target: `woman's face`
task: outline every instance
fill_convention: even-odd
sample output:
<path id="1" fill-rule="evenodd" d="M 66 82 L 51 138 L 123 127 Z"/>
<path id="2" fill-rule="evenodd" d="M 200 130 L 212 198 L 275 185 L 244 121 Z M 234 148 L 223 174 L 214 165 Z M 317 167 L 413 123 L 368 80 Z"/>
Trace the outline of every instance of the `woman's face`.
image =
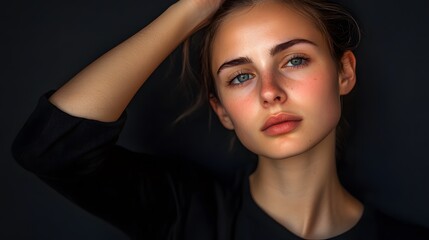
<path id="1" fill-rule="evenodd" d="M 323 141 L 328 135 L 332 136 L 340 117 L 340 95 L 348 93 L 354 86 L 354 57 L 350 52 L 346 61 L 351 61 L 353 79 L 347 74 L 339 73 L 326 41 L 320 32 L 312 22 L 285 4 L 274 1 L 264 1 L 256 6 L 236 11 L 226 17 L 220 26 L 213 41 L 212 56 L 212 71 L 217 87 L 219 99 L 212 99 L 211 104 L 224 126 L 229 129 L 234 129 L 241 142 L 251 151 L 263 157 L 274 159 L 282 159 L 304 153 Z"/>

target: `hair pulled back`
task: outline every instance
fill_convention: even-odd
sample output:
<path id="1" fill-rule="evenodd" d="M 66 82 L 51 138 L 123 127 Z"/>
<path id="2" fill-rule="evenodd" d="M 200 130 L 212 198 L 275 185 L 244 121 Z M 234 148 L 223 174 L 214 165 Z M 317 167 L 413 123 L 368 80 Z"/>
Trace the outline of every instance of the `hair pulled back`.
<path id="1" fill-rule="evenodd" d="M 227 16 L 233 12 L 241 9 L 254 6 L 264 1 L 275 1 L 286 4 L 298 12 L 312 21 L 322 34 L 326 41 L 329 47 L 331 55 L 336 63 L 338 70 L 341 70 L 341 58 L 346 51 L 356 49 L 359 44 L 361 37 L 360 29 L 354 17 L 344 7 L 337 3 L 325 0 L 225 0 L 225 1 L 206 26 L 202 30 L 202 43 L 200 56 L 201 60 L 201 76 L 198 78 L 193 77 L 196 81 L 199 90 L 194 105 L 178 118 L 181 118 L 191 113 L 206 102 L 211 97 L 218 97 L 215 83 L 211 68 L 212 46 L 216 34 L 219 27 Z M 192 75 L 191 65 L 189 59 L 189 40 L 184 43 L 184 54 L 182 76 L 187 75 Z"/>

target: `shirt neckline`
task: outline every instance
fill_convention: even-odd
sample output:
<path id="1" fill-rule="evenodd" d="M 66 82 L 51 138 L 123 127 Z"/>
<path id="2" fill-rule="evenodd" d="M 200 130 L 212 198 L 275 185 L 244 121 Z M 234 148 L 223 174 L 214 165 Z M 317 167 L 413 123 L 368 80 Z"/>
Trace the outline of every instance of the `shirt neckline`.
<path id="1" fill-rule="evenodd" d="M 243 191 L 244 200 L 243 207 L 249 209 L 249 211 L 244 211 L 250 214 L 248 216 L 256 221 L 261 221 L 261 224 L 275 234 L 279 234 L 279 236 L 284 236 L 291 240 L 303 240 L 305 239 L 298 236 L 282 225 L 274 219 L 259 206 L 256 202 L 251 194 L 250 189 L 250 183 L 249 178 L 251 174 L 256 168 L 256 166 L 252 167 L 249 167 L 246 171 L 244 182 Z M 368 218 L 370 218 L 368 209 L 365 205 L 361 216 L 354 226 L 342 233 L 327 239 L 331 240 L 343 240 L 349 239 L 357 234 L 366 224 Z"/>

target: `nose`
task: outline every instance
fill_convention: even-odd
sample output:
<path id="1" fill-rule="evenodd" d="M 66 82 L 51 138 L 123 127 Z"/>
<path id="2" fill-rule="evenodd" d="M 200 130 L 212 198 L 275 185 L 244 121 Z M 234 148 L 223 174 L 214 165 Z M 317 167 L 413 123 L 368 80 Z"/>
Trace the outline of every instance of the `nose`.
<path id="1" fill-rule="evenodd" d="M 285 91 L 279 83 L 281 83 L 275 77 L 271 76 L 266 76 L 262 79 L 261 84 L 260 94 L 262 104 L 265 108 L 273 104 L 279 104 L 284 103 L 287 99 L 287 95 Z"/>

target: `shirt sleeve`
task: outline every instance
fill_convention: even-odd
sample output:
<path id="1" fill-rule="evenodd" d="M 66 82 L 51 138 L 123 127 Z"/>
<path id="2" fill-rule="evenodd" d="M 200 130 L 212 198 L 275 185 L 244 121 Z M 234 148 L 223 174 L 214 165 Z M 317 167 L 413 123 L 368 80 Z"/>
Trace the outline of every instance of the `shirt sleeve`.
<path id="1" fill-rule="evenodd" d="M 117 121 L 108 123 L 71 116 L 57 108 L 49 102 L 48 97 L 55 91 L 50 91 L 41 97 L 35 109 L 17 136 L 12 146 L 12 153 L 17 162 L 66 197 L 86 210 L 106 220 L 121 229 L 133 238 L 149 236 L 153 239 L 163 238 L 155 235 L 168 233 L 166 228 L 174 221 L 178 203 L 174 185 L 176 184 L 167 168 L 171 168 L 171 163 L 160 159 L 155 159 L 151 156 L 133 152 L 115 144 L 126 121 L 126 112 Z"/>
<path id="2" fill-rule="evenodd" d="M 101 160 L 105 154 L 115 143 L 125 123 L 126 117 L 126 112 L 116 122 L 103 122 L 71 116 L 54 106 L 48 99 L 55 91 L 50 91 L 40 98 L 37 106 L 17 136 L 12 146 L 12 152 L 15 158 L 21 166 L 39 175 L 56 176 L 63 176 L 67 174 L 79 174 L 81 170 L 86 172 L 98 166 L 97 160 Z"/>

